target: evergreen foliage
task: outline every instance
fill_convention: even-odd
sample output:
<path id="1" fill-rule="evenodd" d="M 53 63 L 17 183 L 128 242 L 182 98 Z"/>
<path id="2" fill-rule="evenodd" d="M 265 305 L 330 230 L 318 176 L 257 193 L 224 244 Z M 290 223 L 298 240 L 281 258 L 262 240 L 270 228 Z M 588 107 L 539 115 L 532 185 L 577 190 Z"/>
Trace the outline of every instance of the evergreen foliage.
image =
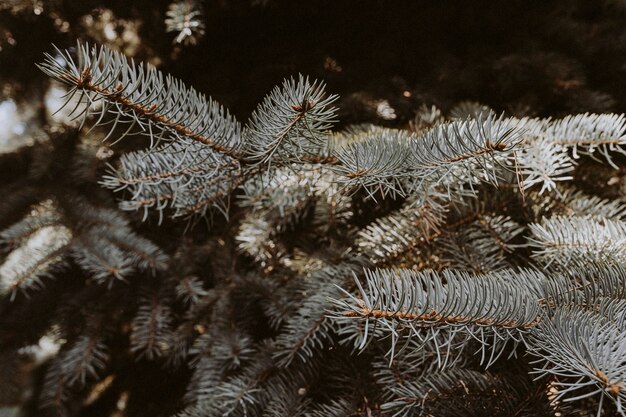
<path id="1" fill-rule="evenodd" d="M 518 117 L 498 113 L 479 103 L 461 102 L 445 116 L 437 107 L 423 107 L 407 129 L 362 124 L 337 127 L 340 99 L 320 81 L 301 75 L 287 79 L 268 93 L 244 124 L 217 102 L 149 64 L 137 63 L 115 48 L 78 42 L 76 48 L 47 53 L 38 67 L 67 90 L 59 110 L 69 118 L 62 127 L 46 129 L 32 147 L 0 155 L 0 163 L 20 167 L 0 185 L 5 197 L 0 203 L 0 347 L 25 353 L 49 339 L 58 347 L 42 364 L 25 415 L 232 416 L 485 416 L 626 415 L 626 191 L 623 168 L 626 161 L 626 117 L 617 113 L 581 113 L 558 118 Z M 179 45 L 199 42 L 205 30 L 199 2 L 180 0 L 169 7 L 165 24 Z M 30 315 L 38 318 L 32 327 L 22 330 L 22 320 Z M 584 171 L 600 166 L 593 179 Z M 145 398 L 158 391 L 164 398 Z"/>

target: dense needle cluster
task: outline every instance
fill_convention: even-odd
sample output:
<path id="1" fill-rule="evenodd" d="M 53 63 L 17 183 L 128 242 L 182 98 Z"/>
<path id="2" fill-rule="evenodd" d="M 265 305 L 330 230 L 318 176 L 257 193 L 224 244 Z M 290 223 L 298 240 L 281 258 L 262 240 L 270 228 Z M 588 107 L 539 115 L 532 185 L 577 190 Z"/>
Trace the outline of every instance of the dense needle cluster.
<path id="1" fill-rule="evenodd" d="M 46 365 L 42 384 L 32 401 L 42 413 L 82 416 L 99 408 L 132 414 L 141 406 L 141 387 L 159 380 L 176 385 L 165 409 L 144 411 L 144 415 L 211 416 L 346 416 L 577 415 L 626 413 L 626 189 L 620 185 L 626 147 L 626 118 L 616 114 L 579 114 L 557 119 L 507 117 L 479 104 L 463 103 L 446 120 L 436 108 L 423 110 L 408 131 L 364 124 L 331 131 L 337 119 L 336 96 L 326 92 L 324 83 L 301 76 L 286 80 L 269 93 L 243 126 L 218 103 L 149 65 L 137 64 L 112 49 L 79 43 L 75 54 L 61 50 L 46 55 L 39 68 L 67 87 L 66 105 L 82 128 L 50 133 L 49 147 L 72 168 L 43 164 L 37 145 L 26 177 L 12 187 L 11 200 L 0 207 L 16 220 L 0 232 L 3 255 L 0 262 L 0 288 L 8 326 L 56 292 L 72 301 L 52 308 L 29 336 L 16 336 L 18 345 L 34 344 L 42 336 L 55 341 L 59 349 Z M 587 167 L 603 164 L 606 174 L 595 190 L 576 181 Z M 120 209 L 147 223 L 131 223 L 120 210 L 105 206 L 106 189 L 115 190 Z M 197 219 L 209 219 L 209 234 L 197 234 Z M 54 187 L 42 190 L 44 179 L 61 174 Z M 96 157 L 99 146 L 106 148 L 106 165 Z M 87 186 L 99 181 L 102 190 Z"/>

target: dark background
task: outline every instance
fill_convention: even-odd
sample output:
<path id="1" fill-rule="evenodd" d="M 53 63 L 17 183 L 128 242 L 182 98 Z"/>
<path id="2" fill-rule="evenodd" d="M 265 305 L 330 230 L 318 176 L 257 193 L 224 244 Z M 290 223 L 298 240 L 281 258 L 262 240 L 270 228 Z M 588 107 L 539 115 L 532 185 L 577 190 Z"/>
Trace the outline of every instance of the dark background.
<path id="1" fill-rule="evenodd" d="M 97 19 L 107 8 L 120 20 L 141 21 L 138 34 L 141 42 L 135 54 L 137 59 L 154 60 L 163 69 L 215 98 L 244 120 L 267 92 L 285 77 L 301 73 L 325 80 L 331 92 L 341 94 L 342 123 L 372 121 L 400 126 L 413 118 L 419 106 L 435 104 L 445 111 L 461 100 L 478 101 L 512 115 L 546 116 L 582 112 L 624 111 L 626 107 L 626 2 L 615 1 L 389 1 L 313 1 L 269 0 L 257 5 L 254 0 L 202 1 L 207 32 L 197 45 L 176 47 L 172 42 L 174 35 L 165 32 L 164 18 L 169 1 L 49 1 L 40 15 L 26 13 L 15 16 L 5 10 L 0 16 L 0 31 L 4 47 L 0 55 L 0 76 L 28 89 L 47 82 L 34 66 L 53 42 L 61 47 L 71 46 L 77 38 L 99 41 L 85 20 L 85 15 Z M 372 105 L 386 99 L 398 117 L 392 121 L 378 120 Z M 7 44 L 7 31 L 13 40 L 14 45 Z"/>

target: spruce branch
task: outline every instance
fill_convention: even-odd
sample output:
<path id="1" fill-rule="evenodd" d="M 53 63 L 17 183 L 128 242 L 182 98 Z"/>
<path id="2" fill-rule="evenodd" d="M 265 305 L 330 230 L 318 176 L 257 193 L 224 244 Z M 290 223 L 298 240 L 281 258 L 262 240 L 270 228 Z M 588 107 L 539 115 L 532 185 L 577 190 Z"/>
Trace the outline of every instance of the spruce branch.
<path id="1" fill-rule="evenodd" d="M 139 358 L 144 357 L 148 359 L 164 356 L 170 351 L 173 340 L 172 319 L 172 314 L 167 302 L 168 300 L 163 293 L 155 289 L 145 288 L 142 291 L 139 302 L 139 308 L 132 322 L 132 332 L 130 337 L 131 343 L 131 351 Z"/>
<path id="2" fill-rule="evenodd" d="M 182 301 L 187 305 L 193 306 L 198 304 L 204 297 L 208 295 L 208 292 L 204 289 L 202 281 L 197 276 L 186 276 L 179 279 L 174 289 L 176 298 Z"/>
<path id="3" fill-rule="evenodd" d="M 75 236 L 71 246 L 71 255 L 83 269 L 90 272 L 93 279 L 97 282 L 111 285 L 114 279 L 124 280 L 138 269 L 142 271 L 155 272 L 166 268 L 169 258 L 153 243 L 135 233 L 131 228 L 127 219 L 121 216 L 118 211 L 95 206 L 83 199 L 77 198 L 73 200 L 72 210 L 67 215 L 78 220 L 81 225 Z"/>
<path id="4" fill-rule="evenodd" d="M 618 168 L 613 159 L 612 153 L 626 154 L 626 150 L 622 147 L 626 144 L 626 117 L 622 114 L 586 114 L 572 115 L 546 124 L 539 134 L 547 140 L 554 144 L 564 146 L 572 149 L 574 158 L 578 158 L 578 154 L 589 155 L 600 154 L 614 169 Z"/>
<path id="5" fill-rule="evenodd" d="M 489 106 L 473 101 L 461 101 L 455 105 L 450 109 L 449 116 L 450 120 L 457 120 L 478 119 L 486 116 L 494 112 Z"/>
<path id="6" fill-rule="evenodd" d="M 134 271 L 131 259 L 126 252 L 104 241 L 87 236 L 83 236 L 79 239 L 75 240 L 73 248 L 75 252 L 75 259 L 77 263 L 81 268 L 90 273 L 91 278 L 95 281 L 101 283 L 107 283 L 111 284 L 112 280 L 123 280 Z"/>
<path id="7" fill-rule="evenodd" d="M 310 82 L 308 78 L 299 74 L 298 81 L 292 78 L 284 81 L 282 87 L 276 87 L 264 100 L 253 113 L 244 131 L 246 159 L 259 164 L 268 163 L 272 158 L 281 161 L 300 160 L 301 156 L 314 155 L 324 146 L 326 138 L 326 132 L 335 120 L 336 109 L 330 105 L 339 97 L 326 94 L 324 84 L 316 81 Z"/>
<path id="8" fill-rule="evenodd" d="M 438 207 L 428 203 L 420 206 L 414 201 L 408 201 L 405 207 L 387 216 L 381 218 L 359 231 L 355 243 L 356 250 L 364 256 L 369 257 L 373 263 L 380 266 L 392 263 L 409 251 L 414 250 L 421 245 L 428 244 L 441 234 L 440 228 L 443 224 L 443 207 Z"/>
<path id="9" fill-rule="evenodd" d="M 354 413 L 357 408 L 353 401 L 343 398 L 341 398 L 327 403 L 314 403 L 304 415 L 306 417 L 316 417 L 339 416 L 348 416 Z"/>
<path id="10" fill-rule="evenodd" d="M 85 388 L 87 384 L 98 379 L 111 360 L 110 349 L 106 342 L 106 335 L 100 326 L 101 318 L 90 315 L 91 321 L 87 321 L 85 328 L 79 333 L 70 338 L 70 341 L 64 343 L 60 351 L 52 360 L 46 371 L 40 396 L 40 408 L 50 407 L 63 416 L 73 406 L 69 401 L 76 390 Z"/>
<path id="11" fill-rule="evenodd" d="M 147 209 L 153 207 L 158 210 L 161 219 L 165 208 L 176 209 L 174 216 L 185 215 L 190 207 L 195 207 L 210 196 L 215 196 L 231 191 L 223 186 L 229 182 L 229 178 L 241 177 L 242 173 L 238 161 L 213 151 L 204 145 L 195 143 L 187 144 L 174 142 L 153 150 L 132 152 L 125 154 L 120 158 L 119 167 L 110 169 L 109 174 L 104 177 L 101 184 L 116 191 L 126 190 L 131 199 L 121 202 L 121 207 L 128 210 L 144 208 L 144 217 L 148 214 Z M 215 206 L 223 200 L 217 196 Z M 199 206 L 195 211 L 204 212 Z"/>
<path id="12" fill-rule="evenodd" d="M 626 260 L 626 224 L 620 221 L 611 220 L 602 218 L 584 218 L 556 216 L 528 226 L 534 236 L 529 240 L 536 249 L 534 256 L 549 265 L 554 262 L 563 265 L 567 265 L 572 262 L 581 261 L 617 262 L 623 265 Z"/>
<path id="13" fill-rule="evenodd" d="M 525 176 L 524 187 L 529 188 L 536 184 L 541 184 L 540 194 L 546 190 L 550 191 L 556 189 L 557 182 L 572 180 L 571 173 L 574 169 L 575 161 L 581 155 L 589 155 L 595 159 L 598 153 L 613 169 L 619 168 L 613 160 L 616 153 L 621 154 L 625 153 L 623 146 L 626 145 L 626 120 L 624 115 L 610 114 L 586 114 L 567 116 L 562 119 L 553 120 L 549 119 L 521 119 L 519 122 L 524 124 L 526 129 L 524 136 L 524 148 L 519 155 L 522 171 Z"/>
<path id="14" fill-rule="evenodd" d="M 71 231 L 62 225 L 41 227 L 27 237 L 21 245 L 12 251 L 0 266 L 0 295 L 9 294 L 12 301 L 20 291 L 26 293 L 30 290 L 42 288 L 44 278 L 51 278 L 61 269 L 67 267 L 64 257 L 67 253 L 72 237 Z M 9 232 L 6 236 L 0 235 L 1 239 L 13 238 Z"/>
<path id="15" fill-rule="evenodd" d="M 319 165 L 312 165 L 301 171 L 292 165 L 264 172 L 248 181 L 241 186 L 243 192 L 238 201 L 239 206 L 249 208 L 240 225 L 237 237 L 240 249 L 252 256 L 264 266 L 272 259 L 276 259 L 281 251 L 281 245 L 276 239 L 277 235 L 288 230 L 292 230 L 313 210 L 313 222 L 315 227 L 331 232 L 334 227 L 340 228 L 346 224 L 338 222 L 341 218 L 347 222 L 351 213 L 351 201 L 341 191 L 334 181 L 335 175 L 326 167 Z"/>
<path id="16" fill-rule="evenodd" d="M 339 181 L 346 187 L 351 188 L 360 187 L 367 191 L 372 198 L 376 192 L 381 192 L 383 197 L 389 195 L 393 197 L 406 195 L 405 184 L 408 175 L 407 160 L 410 151 L 407 146 L 409 133 L 402 131 L 389 129 L 382 132 L 372 131 L 372 135 L 336 150 L 337 157 L 341 164 L 333 168 L 339 177 Z"/>
<path id="17" fill-rule="evenodd" d="M 511 253 L 523 244 L 515 243 L 517 237 L 525 231 L 524 227 L 513 220 L 508 216 L 499 215 L 495 216 L 485 215 L 478 212 L 474 221 L 448 233 L 441 240 L 444 262 L 452 269 L 472 270 L 477 273 L 483 273 L 511 267 Z"/>
<path id="18" fill-rule="evenodd" d="M 329 318 L 326 313 L 331 306 L 329 300 L 339 296 L 338 288 L 331 284 L 336 283 L 342 283 L 362 265 L 363 260 L 357 259 L 347 260 L 337 265 L 329 265 L 313 273 L 311 277 L 311 283 L 305 286 L 304 298 L 300 302 L 298 308 L 291 316 L 286 319 L 283 330 L 276 340 L 276 350 L 274 356 L 279 366 L 287 367 L 297 358 L 299 363 L 306 363 L 311 361 L 319 351 L 333 343 L 332 335 L 334 331 L 335 324 Z"/>
<path id="19" fill-rule="evenodd" d="M 621 299 L 616 299 L 609 297 L 603 297 L 598 300 L 596 312 L 600 315 L 604 317 L 609 321 L 613 323 L 619 328 L 626 329 L 626 301 L 623 296 Z"/>
<path id="20" fill-rule="evenodd" d="M 483 330 L 503 331 L 497 338 L 516 340 L 538 323 L 540 310 L 538 299 L 537 282 L 538 276 L 528 271 L 502 271 L 497 273 L 476 275 L 461 271 L 446 270 L 439 274 L 431 271 L 393 270 L 365 270 L 366 284 L 364 288 L 355 276 L 358 294 L 354 295 L 344 290 L 345 298 L 332 300 L 335 307 L 329 314 L 332 319 L 340 322 L 347 337 L 354 339 L 355 346 L 362 349 L 377 330 L 390 335 L 392 339 L 391 358 L 393 359 L 396 343 L 403 335 L 414 336 L 421 340 L 433 338 L 433 330 L 439 328 L 460 328 L 470 333 L 475 333 L 485 344 L 487 335 Z"/>
<path id="21" fill-rule="evenodd" d="M 76 62 L 68 52 L 57 51 L 61 59 L 48 54 L 40 67 L 46 74 L 70 86 L 69 97 L 79 94 L 90 104 L 74 109 L 84 121 L 92 115 L 98 116 L 93 126 L 112 124 L 108 137 L 115 134 L 119 140 L 132 133 L 150 137 L 149 150 L 134 152 L 122 156 L 119 168 L 112 167 L 101 183 L 106 187 L 117 190 L 129 190 L 131 200 L 120 203 L 123 209 L 134 210 L 143 209 L 145 218 L 149 208 L 157 208 L 161 219 L 165 208 L 173 208 L 176 216 L 204 214 L 210 206 L 228 215 L 228 197 L 239 185 L 260 172 L 257 166 L 275 158 L 278 165 L 294 161 L 333 163 L 333 156 L 320 154 L 326 151 L 327 131 L 334 120 L 335 109 L 331 105 L 338 97 L 325 93 L 323 84 L 301 76 L 296 80 L 286 80 L 282 87 L 271 92 L 253 114 L 243 134 L 238 122 L 218 104 L 151 67 L 128 61 L 124 55 L 104 47 L 94 48 L 78 43 Z M 130 125 L 124 130 L 118 131 L 117 126 Z M 158 145 L 165 140 L 165 146 Z"/>
<path id="22" fill-rule="evenodd" d="M 238 157 L 241 143 L 241 129 L 239 124 L 221 105 L 190 88 L 186 87 L 182 82 L 147 65 L 130 62 L 123 54 L 104 47 L 93 47 L 79 42 L 76 47 L 77 55 L 75 60 L 69 52 L 56 48 L 57 56 L 45 53 L 45 60 L 38 66 L 44 73 L 70 87 L 66 105 L 78 94 L 89 104 L 72 110 L 73 117 L 86 119 L 93 114 L 99 116 L 94 126 L 112 123 L 110 136 L 120 124 L 129 124 L 126 133 L 121 133 L 120 140 L 136 126 L 141 135 L 148 136 L 152 143 L 163 140 L 194 141 L 199 142 L 222 154 Z M 107 115 L 113 116 L 113 123 L 105 119 Z"/>
<path id="23" fill-rule="evenodd" d="M 530 192 L 526 196 L 532 203 L 534 214 L 537 219 L 544 217 L 555 216 L 566 216 L 591 219 L 598 219 L 605 218 L 611 220 L 622 221 L 626 220 L 626 205 L 619 199 L 615 200 L 604 198 L 591 194 L 586 190 L 585 192 L 577 187 L 571 185 L 567 186 L 562 185 L 552 192 L 546 194 L 541 196 L 536 192 Z"/>
<path id="24" fill-rule="evenodd" d="M 464 367 L 470 363 L 471 358 L 468 354 L 466 347 L 470 345 L 472 336 L 466 333 L 446 331 L 442 329 L 433 339 L 422 341 L 413 338 L 408 340 L 405 347 L 396 354 L 392 363 L 382 354 L 377 355 L 374 364 L 374 374 L 378 383 L 384 387 L 384 398 L 389 398 L 393 386 L 397 384 L 403 384 L 409 381 L 418 379 L 445 369 Z"/>
<path id="25" fill-rule="evenodd" d="M 205 395 L 183 413 L 179 414 L 180 417 L 223 416 L 257 415 L 269 399 L 263 385 L 272 377 L 275 368 L 266 348 L 258 351 L 248 367 L 242 373 L 233 375 L 219 380 L 209 386 Z"/>
<path id="26" fill-rule="evenodd" d="M 555 289 L 546 291 L 549 297 L 562 297 L 560 302 L 551 305 L 571 306 L 576 305 L 588 308 L 593 308 L 603 302 L 604 299 L 626 299 L 626 272 L 622 265 L 610 261 L 604 262 L 578 261 L 556 268 L 555 273 L 550 277 Z M 561 288 L 558 293 L 554 290 L 560 286 Z"/>
<path id="27" fill-rule="evenodd" d="M 539 192 L 540 195 L 546 191 L 556 190 L 558 182 L 571 181 L 573 178 L 572 173 L 574 170 L 574 162 L 569 155 L 566 148 L 545 139 L 541 139 L 522 149 L 518 156 L 521 168 L 521 173 L 524 177 L 523 184 L 524 189 L 529 189 L 536 185 L 541 185 Z"/>
<path id="28" fill-rule="evenodd" d="M 42 228 L 59 226 L 62 222 L 62 218 L 54 208 L 54 204 L 51 200 L 47 200 L 33 207 L 31 214 L 26 216 L 16 223 L 8 227 L 0 232 L 0 243 L 9 249 L 13 249 L 23 244 Z"/>
<path id="29" fill-rule="evenodd" d="M 512 119 L 508 119 L 490 114 L 475 119 L 439 125 L 430 130 L 415 140 L 411 141 L 412 158 L 411 163 L 412 168 L 433 169 L 440 167 L 448 167 L 454 164 L 463 164 L 467 161 L 485 162 L 490 159 L 497 165 L 504 163 L 496 156 L 504 155 L 518 146 L 524 131 L 522 126 Z M 487 173 L 494 168 L 488 165 L 484 165 Z M 494 178 L 487 174 L 487 180 Z"/>
<path id="30" fill-rule="evenodd" d="M 333 168 L 343 176 L 342 182 L 349 187 L 364 187 L 372 197 L 379 190 L 383 195 L 402 196 L 440 185 L 446 190 L 449 200 L 459 183 L 482 181 L 497 184 L 499 178 L 497 168 L 511 169 L 513 158 L 512 152 L 520 145 L 523 127 L 517 120 L 498 118 L 491 114 L 482 119 L 461 121 L 438 125 L 418 136 L 404 131 L 385 130 L 381 133 L 376 130 L 368 131 L 365 138 L 337 150 L 337 155 L 341 164 Z"/>
<path id="31" fill-rule="evenodd" d="M 439 372 L 435 374 L 423 377 L 415 381 L 410 381 L 390 387 L 393 396 L 381 405 L 381 409 L 394 417 L 404 417 L 430 415 L 452 415 L 459 416 L 471 413 L 473 409 L 470 398 L 488 397 L 494 392 L 498 392 L 497 399 L 500 407 L 493 406 L 498 410 L 508 409 L 513 412 L 511 386 L 496 375 L 460 368 Z"/>
<path id="32" fill-rule="evenodd" d="M 95 337 L 87 335 L 81 335 L 74 343 L 61 353 L 61 355 L 57 360 L 59 365 L 63 367 L 64 376 L 62 378 L 64 382 L 67 386 L 84 386 L 89 378 L 97 378 L 98 372 L 104 369 L 109 359 L 108 349 L 102 337 Z M 51 372 L 58 371 L 62 370 L 51 370 Z"/>
<path id="33" fill-rule="evenodd" d="M 622 221 L 626 220 L 626 205 L 621 200 L 611 200 L 592 195 L 586 194 L 572 187 L 561 191 L 562 197 L 562 202 L 565 206 L 562 214 L 583 218 L 605 218 L 611 220 Z"/>
<path id="34" fill-rule="evenodd" d="M 550 375 L 556 377 L 557 400 L 572 401 L 580 400 L 594 396 L 600 396 L 599 413 L 605 398 L 615 403 L 617 412 L 621 415 L 625 415 L 624 403 L 626 399 L 626 365 L 623 360 L 626 355 L 626 344 L 625 329 L 614 322 L 596 313 L 582 310 L 576 307 L 564 307 L 557 310 L 551 319 L 544 320 L 533 330 L 529 339 L 529 351 L 539 358 L 534 373 L 541 377 Z"/>
<path id="35" fill-rule="evenodd" d="M 99 164 L 76 161 L 96 150 L 97 141 L 48 162 L 46 153 L 59 150 L 55 143 L 40 146 L 28 175 L 43 184 L 68 160 L 72 178 L 55 186 L 53 201 L 0 233 L 3 248 L 10 250 L 0 266 L 0 294 L 15 298 L 15 293 L 35 288 L 69 261 L 85 273 L 88 285 L 71 296 L 63 319 L 49 319 L 63 324 L 67 342 L 48 368 L 42 401 L 61 406 L 88 388 L 113 358 L 115 365 L 133 357 L 147 366 L 166 363 L 168 375 L 187 382 L 184 416 L 383 415 L 466 415 L 481 408 L 471 401 L 495 400 L 493 410 L 525 413 L 518 394 L 545 394 L 546 386 L 557 389 L 557 402 L 564 401 L 610 399 L 623 416 L 626 305 L 624 204 L 576 191 L 560 183 L 578 178 L 578 169 L 599 156 L 614 168 L 625 149 L 626 118 L 619 115 L 575 115 L 560 120 L 504 118 L 477 103 L 462 103 L 454 108 L 447 123 L 435 107 L 420 109 L 411 131 L 357 124 L 333 135 L 329 130 L 336 119 L 335 96 L 326 93 L 324 84 L 301 76 L 286 80 L 267 95 L 244 128 L 218 104 L 150 66 L 135 63 L 116 51 L 79 44 L 76 59 L 69 51 L 47 56 L 40 69 L 69 87 L 66 106 L 82 121 L 110 128 L 105 141 L 139 134 L 151 142 L 113 160 L 101 185 L 124 193 L 121 209 L 174 213 L 172 217 L 230 212 L 230 199 L 237 194 L 237 209 L 228 224 L 213 233 L 196 232 L 171 261 L 157 245 L 134 232 L 125 217 L 66 190 L 68 183 L 88 188 Z M 102 296 L 125 340 L 129 329 L 129 349 L 108 344 L 108 339 L 85 330 L 69 331 L 76 308 Z M 526 351 L 538 358 L 536 373 L 550 377 L 549 382 L 522 388 L 498 374 L 477 371 L 480 364 L 517 372 L 515 363 L 499 359 Z M 170 14 L 170 23 L 182 34 L 200 34 L 196 2 L 181 0 Z M 133 314 L 119 313 L 119 304 L 131 302 Z M 399 200 L 374 207 L 377 199 L 390 197 Z M 611 185 L 623 181 L 622 171 L 612 174 Z M 22 206 L 38 199 L 29 195 L 17 200 Z M 561 404 L 552 404 L 549 414 L 566 410 Z M 8 308 L 20 309 L 23 296 Z M 439 271 L 419 270 L 426 264 Z"/>

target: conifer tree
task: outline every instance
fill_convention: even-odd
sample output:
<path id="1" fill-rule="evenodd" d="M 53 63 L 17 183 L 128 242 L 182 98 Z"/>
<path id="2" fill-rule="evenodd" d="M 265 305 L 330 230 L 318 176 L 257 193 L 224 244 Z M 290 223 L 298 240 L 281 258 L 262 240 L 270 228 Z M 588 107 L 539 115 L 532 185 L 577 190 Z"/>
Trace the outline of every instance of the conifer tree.
<path id="1" fill-rule="evenodd" d="M 78 41 L 75 48 L 51 48 L 36 65 L 65 92 L 57 109 L 64 123 L 43 129 L 31 146 L 1 155 L 3 199 L 0 203 L 0 351 L 35 358 L 46 343 L 53 346 L 40 361 L 23 416 L 100 416 L 485 416 L 626 415 L 626 203 L 623 166 L 626 161 L 626 115 L 614 113 L 575 113 L 557 118 L 510 115 L 476 102 L 461 102 L 446 112 L 435 106 L 423 106 L 404 128 L 369 124 L 341 124 L 340 98 L 322 81 L 298 73 L 273 87 L 244 123 L 218 102 L 155 66 L 132 59 L 118 48 Z M 197 1 L 177 1 L 167 8 L 164 33 L 174 34 L 175 48 L 193 47 L 206 36 L 205 11 Z"/>

